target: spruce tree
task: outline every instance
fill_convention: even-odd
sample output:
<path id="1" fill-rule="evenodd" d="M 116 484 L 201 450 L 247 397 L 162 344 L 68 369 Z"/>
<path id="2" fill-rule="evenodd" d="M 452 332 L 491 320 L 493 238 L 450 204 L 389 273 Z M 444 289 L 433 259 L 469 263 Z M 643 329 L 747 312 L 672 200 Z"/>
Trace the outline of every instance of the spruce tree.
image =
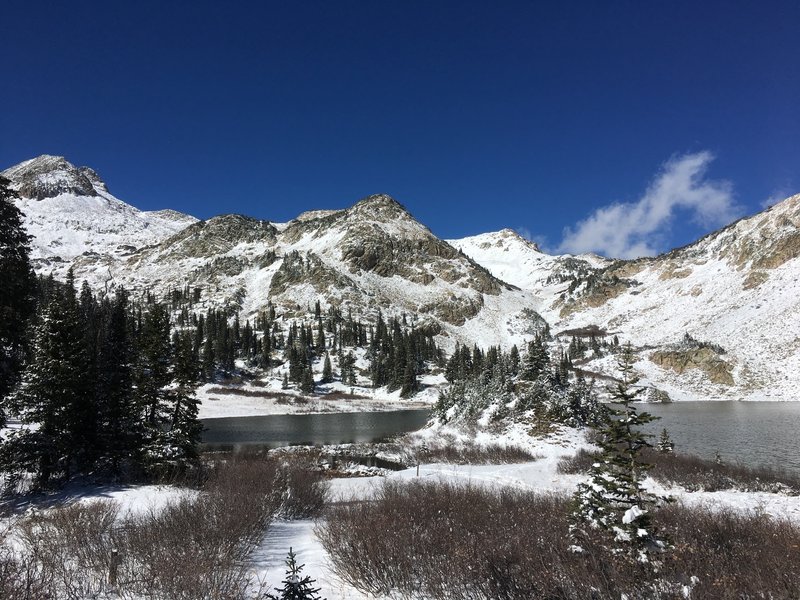
<path id="1" fill-rule="evenodd" d="M 15 408 L 26 428 L 15 432 L 4 445 L 3 458 L 4 470 L 11 472 L 29 471 L 35 473 L 35 486 L 46 487 L 55 478 L 68 478 L 72 472 L 74 460 L 80 449 L 75 430 L 83 424 L 77 421 L 76 400 L 84 398 L 90 393 L 84 376 L 85 354 L 82 332 L 77 317 L 77 306 L 71 286 L 56 289 L 52 294 L 40 317 L 35 332 L 31 364 L 25 374 L 19 390 L 14 399 Z"/>
<path id="2" fill-rule="evenodd" d="M 270 600 L 324 600 L 318 594 L 321 588 L 314 588 L 312 584 L 316 581 L 309 576 L 303 576 L 302 571 L 305 565 L 298 565 L 296 561 L 296 556 L 291 547 L 286 562 L 287 566 L 285 578 L 282 582 L 283 588 L 275 588 L 275 591 L 279 592 L 279 596 L 269 595 Z"/>
<path id="3" fill-rule="evenodd" d="M 144 316 L 137 342 L 136 385 L 138 398 L 149 430 L 154 433 L 160 430 L 166 408 L 167 388 L 171 380 L 170 368 L 171 364 L 170 318 L 166 307 L 161 304 L 153 304 Z"/>
<path id="4" fill-rule="evenodd" d="M 329 383 L 333 381 L 333 376 L 332 367 L 329 354 L 326 351 L 324 360 L 321 383 Z"/>
<path id="5" fill-rule="evenodd" d="M 171 395 L 170 419 L 168 434 L 168 449 L 172 451 L 173 460 L 182 465 L 198 459 L 198 447 L 203 429 L 198 417 L 199 402 L 194 393 L 198 377 L 198 358 L 194 351 L 194 344 L 191 334 L 184 332 L 176 334 L 174 341 L 174 355 L 173 378 L 174 385 Z"/>
<path id="6" fill-rule="evenodd" d="M 624 554 L 639 562 L 649 562 L 650 551 L 663 549 L 665 543 L 654 534 L 650 513 L 659 499 L 644 489 L 642 483 L 649 466 L 640 460 L 640 451 L 649 445 L 646 435 L 637 428 L 655 419 L 647 412 L 638 412 L 634 403 L 643 390 L 634 386 L 639 381 L 633 369 L 635 358 L 629 342 L 624 346 L 618 361 L 620 376 L 614 387 L 609 390 L 617 408 L 609 409 L 607 417 L 599 430 L 603 455 L 592 467 L 589 482 L 580 484 L 575 495 L 575 505 L 570 528 L 573 539 L 579 545 L 583 538 L 599 532 L 603 538 L 603 544 L 615 554 Z"/>
<path id="7" fill-rule="evenodd" d="M 658 452 L 665 453 L 670 453 L 674 451 L 674 444 L 666 428 L 663 428 L 660 435 L 658 443 L 656 448 Z"/>
<path id="8" fill-rule="evenodd" d="M 315 388 L 315 384 L 314 380 L 313 373 L 310 367 L 308 367 L 303 369 L 301 377 L 300 386 L 301 392 L 305 394 L 312 394 Z"/>
<path id="9" fill-rule="evenodd" d="M 17 195 L 9 186 L 10 181 L 0 176 L 0 283 L 0 364 L 0 428 L 4 425 L 4 405 L 6 399 L 18 380 L 23 361 L 28 320 L 33 315 L 36 281 L 29 258 L 29 237 L 23 227 L 22 214 L 12 201 Z"/>
<path id="10" fill-rule="evenodd" d="M 542 374 L 546 373 L 549 366 L 549 355 L 544 337 L 538 335 L 528 344 L 528 351 L 525 357 L 520 376 L 523 379 L 529 381 L 536 381 Z"/>
<path id="11" fill-rule="evenodd" d="M 131 330 L 127 291 L 120 287 L 112 300 L 104 300 L 98 338 L 98 378 L 96 391 L 99 417 L 99 448 L 102 455 L 107 459 L 109 468 L 116 474 L 138 463 L 144 430 L 140 408 L 133 392 L 133 371 L 135 355 Z"/>

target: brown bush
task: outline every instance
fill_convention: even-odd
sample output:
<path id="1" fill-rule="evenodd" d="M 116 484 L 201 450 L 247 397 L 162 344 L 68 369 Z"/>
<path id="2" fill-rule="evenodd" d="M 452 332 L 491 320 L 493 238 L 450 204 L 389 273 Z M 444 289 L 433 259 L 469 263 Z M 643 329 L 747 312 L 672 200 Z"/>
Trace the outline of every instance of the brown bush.
<path id="1" fill-rule="evenodd" d="M 756 468 L 734 463 L 725 463 L 719 464 L 715 461 L 703 459 L 696 456 L 679 453 L 661 453 L 651 449 L 644 449 L 641 454 L 642 461 L 653 466 L 648 474 L 661 483 L 679 485 L 690 491 L 714 491 L 734 489 L 744 491 L 782 492 L 792 494 L 800 494 L 800 478 L 782 471 L 764 468 Z M 591 467 L 600 457 L 599 453 L 581 449 L 574 456 L 562 459 L 557 470 L 562 473 L 587 473 Z"/>
<path id="2" fill-rule="evenodd" d="M 412 446 L 407 449 L 407 456 L 405 460 L 408 464 L 433 463 L 437 462 L 459 464 L 509 464 L 527 462 L 535 460 L 539 457 L 521 448 L 492 443 L 486 444 L 480 444 L 470 441 L 460 441 L 451 436 L 445 436 L 434 442 L 419 446 Z"/>
<path id="3" fill-rule="evenodd" d="M 283 463 L 281 471 L 283 494 L 280 511 L 281 516 L 292 519 L 314 517 L 319 515 L 324 508 L 328 499 L 330 487 L 329 482 L 321 471 L 312 469 L 301 459 L 292 459 Z"/>
<path id="4" fill-rule="evenodd" d="M 116 570 L 117 593 L 124 598 L 214 599 L 266 598 L 266 591 L 253 588 L 247 558 L 260 542 L 272 518 L 278 514 L 292 517 L 313 515 L 320 511 L 326 499 L 327 487 L 319 474 L 311 474 L 306 464 L 299 461 L 283 462 L 255 455 L 230 456 L 210 466 L 201 490 L 178 499 L 157 510 L 120 517 L 115 503 L 108 501 L 77 503 L 56 509 L 40 511 L 24 520 L 20 528 L 26 562 L 8 563 L 19 571 L 30 563 L 43 580 L 42 588 L 46 591 L 31 597 L 73 599 L 95 597 L 107 591 L 110 572 Z M 0 592 L 3 588 L 3 560 L 0 554 Z M 118 550 L 117 567 L 112 567 L 112 550 Z"/>
<path id="5" fill-rule="evenodd" d="M 35 565 L 52 597 L 77 598 L 95 597 L 105 587 L 103 577 L 89 576 L 89 574 L 107 574 L 110 566 L 111 551 L 115 544 L 112 533 L 118 514 L 117 506 L 113 502 L 101 500 L 88 503 L 77 503 L 60 509 L 35 512 L 20 524 L 19 533 L 26 550 L 25 559 Z"/>
<path id="6" fill-rule="evenodd" d="M 683 598 L 683 585 L 690 585 L 693 574 L 700 578 L 692 591 L 691 598 L 797 597 L 800 592 L 800 576 L 796 570 L 800 532 L 796 525 L 729 513 L 717 514 L 674 506 L 657 513 L 654 520 L 675 543 L 675 548 L 661 555 L 661 571 L 606 554 L 591 541 L 584 544 L 584 553 L 571 552 L 567 535 L 570 504 L 566 499 L 512 490 L 490 491 L 486 489 L 442 483 L 414 482 L 409 484 L 387 483 L 374 502 L 334 506 L 317 531 L 338 575 L 355 587 L 372 594 L 395 593 L 407 598 L 459 599 L 618 598 L 625 594 L 632 598 Z"/>

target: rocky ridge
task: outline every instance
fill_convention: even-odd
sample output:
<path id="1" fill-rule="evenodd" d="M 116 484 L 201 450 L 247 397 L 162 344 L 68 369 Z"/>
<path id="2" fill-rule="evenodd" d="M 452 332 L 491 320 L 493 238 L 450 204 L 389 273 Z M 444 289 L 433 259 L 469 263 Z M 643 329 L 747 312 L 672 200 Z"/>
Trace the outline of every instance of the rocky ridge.
<path id="1" fill-rule="evenodd" d="M 591 255 L 551 256 L 509 229 L 447 242 L 436 237 L 395 200 L 384 194 L 368 196 L 347 209 L 307 211 L 288 223 L 272 223 L 239 215 L 224 215 L 203 221 L 170 210 L 142 212 L 112 196 L 94 170 L 74 167 L 61 157 L 42 156 L 3 171 L 21 195 L 19 202 L 31 234 L 37 271 L 63 277 L 71 265 L 79 279 L 110 289 L 121 284 L 135 292 L 150 289 L 160 294 L 184 285 L 199 288 L 205 306 L 226 306 L 247 320 L 272 301 L 286 318 L 305 311 L 317 300 L 361 314 L 406 313 L 419 324 L 438 330 L 445 348 L 459 341 L 484 345 L 524 343 L 544 318 L 554 331 L 601 331 L 632 342 L 639 350 L 638 369 L 648 385 L 663 390 L 673 399 L 795 399 L 796 373 L 800 371 L 800 196 L 795 196 L 755 216 L 741 220 L 690 245 L 653 258 L 623 261 Z M 587 372 L 613 374 L 613 358 L 606 356 L 580 366 Z M 687 333 L 707 347 L 722 348 L 725 354 L 676 347 Z"/>

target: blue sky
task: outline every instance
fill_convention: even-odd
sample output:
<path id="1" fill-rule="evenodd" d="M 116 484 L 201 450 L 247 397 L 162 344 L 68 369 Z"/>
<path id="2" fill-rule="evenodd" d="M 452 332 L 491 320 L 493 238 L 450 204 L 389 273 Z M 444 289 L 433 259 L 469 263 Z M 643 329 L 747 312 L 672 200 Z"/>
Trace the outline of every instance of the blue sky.
<path id="1" fill-rule="evenodd" d="M 428 2 L 211 2 L 61 3 L 6 0 L 0 46 L 3 68 L 0 102 L 0 165 L 5 167 L 42 153 L 65 155 L 71 162 L 96 168 L 115 195 L 143 209 L 175 208 L 202 218 L 233 211 L 280 222 L 310 208 L 341 208 L 370 193 L 389 192 L 440 237 L 459 237 L 509 226 L 542 241 L 551 250 L 592 250 L 622 256 L 656 252 L 684 244 L 740 215 L 757 212 L 767 200 L 800 192 L 800 2 Z"/>

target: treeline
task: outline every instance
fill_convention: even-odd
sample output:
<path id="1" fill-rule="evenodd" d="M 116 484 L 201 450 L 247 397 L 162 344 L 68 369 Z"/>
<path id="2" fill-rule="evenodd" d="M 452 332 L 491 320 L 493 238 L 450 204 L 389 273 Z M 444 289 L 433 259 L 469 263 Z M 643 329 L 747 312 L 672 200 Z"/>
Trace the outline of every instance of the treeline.
<path id="1" fill-rule="evenodd" d="M 489 411 L 492 420 L 502 420 L 513 413 L 521 415 L 530 411 L 535 418 L 550 422 L 559 422 L 575 426 L 594 425 L 602 421 L 605 410 L 599 402 L 593 381 L 587 382 L 581 374 L 573 372 L 570 352 L 559 351 L 558 357 L 554 360 L 548 348 L 549 332 L 545 330 L 530 340 L 523 356 L 515 344 L 507 353 L 497 346 L 483 350 L 478 347 L 457 346 L 445 368 L 445 376 L 451 385 L 441 393 L 434 411 L 442 421 L 465 419 L 475 421 Z"/>
<path id="2" fill-rule="evenodd" d="M 374 322 L 368 323 L 333 305 L 323 309 L 318 299 L 306 315 L 288 319 L 283 315 L 278 315 L 274 304 L 268 301 L 267 306 L 253 321 L 247 320 L 242 324 L 236 311 L 210 309 L 204 314 L 191 309 L 201 301 L 201 290 L 187 288 L 169 293 L 171 309 L 176 312 L 178 325 L 195 329 L 196 351 L 201 361 L 201 377 L 206 382 L 234 372 L 237 359 L 243 361 L 247 366 L 272 369 L 286 365 L 283 388 L 288 390 L 293 384 L 304 394 L 313 394 L 317 386 L 339 380 L 346 385 L 369 385 L 373 387 L 388 387 L 389 391 L 400 390 L 404 398 L 420 390 L 419 378 L 428 371 L 431 364 L 444 365 L 444 354 L 434 341 L 436 331 L 426 327 L 415 328 L 404 314 L 386 319 L 379 310 Z M 359 350 L 368 363 L 365 372 L 369 382 L 359 381 L 359 370 L 356 366 Z M 314 365 L 318 361 L 322 362 L 320 377 L 316 377 Z"/>
<path id="3" fill-rule="evenodd" d="M 12 483 L 24 473 L 34 473 L 36 485 L 41 487 L 76 474 L 96 474 L 131 477 L 164 467 L 183 467 L 195 460 L 201 430 L 194 391 L 199 374 L 194 332 L 171 328 L 168 307 L 154 301 L 132 304 L 126 291 L 120 287 L 114 296 L 98 298 L 85 282 L 78 295 L 71 271 L 65 284 L 49 278 L 39 278 L 35 304 L 37 308 L 30 332 L 29 357 L 19 385 L 6 399 L 4 409 L 20 418 L 22 427 L 11 432 L 0 447 L 0 464 Z"/>

